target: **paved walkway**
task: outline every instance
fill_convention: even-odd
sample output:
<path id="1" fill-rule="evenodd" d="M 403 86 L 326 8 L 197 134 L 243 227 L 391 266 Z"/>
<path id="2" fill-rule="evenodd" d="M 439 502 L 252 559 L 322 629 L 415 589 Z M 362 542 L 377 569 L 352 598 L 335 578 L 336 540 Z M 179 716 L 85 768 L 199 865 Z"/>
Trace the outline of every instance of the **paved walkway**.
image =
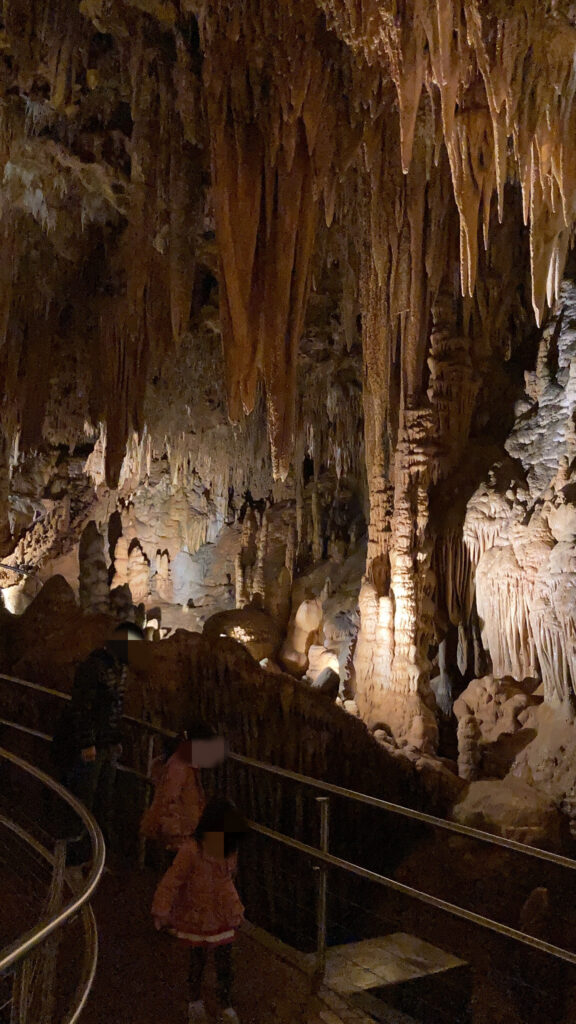
<path id="1" fill-rule="evenodd" d="M 114 874 L 105 873 L 93 905 L 98 923 L 100 947 L 98 972 L 88 1005 L 82 1016 L 82 1024 L 186 1024 L 187 991 L 186 987 L 187 951 L 170 937 L 155 931 L 149 909 L 157 877 L 149 870 L 128 872 L 122 869 Z M 323 989 L 314 996 L 310 976 L 298 963 L 297 954 L 291 961 L 285 946 L 248 924 L 238 937 L 235 949 L 236 980 L 235 1003 L 242 1024 L 367 1024 L 368 1020 L 364 1015 L 347 1007 L 336 995 Z M 214 1024 L 218 1023 L 218 1012 L 213 995 L 212 980 L 208 975 L 206 999 Z"/>

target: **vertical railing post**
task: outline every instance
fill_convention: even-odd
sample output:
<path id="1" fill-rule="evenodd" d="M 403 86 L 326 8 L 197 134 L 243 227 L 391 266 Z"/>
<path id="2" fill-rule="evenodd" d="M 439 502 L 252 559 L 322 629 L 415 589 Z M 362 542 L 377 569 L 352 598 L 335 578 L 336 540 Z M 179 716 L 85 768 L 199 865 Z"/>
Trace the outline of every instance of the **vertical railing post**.
<path id="1" fill-rule="evenodd" d="M 155 734 L 151 731 L 148 735 L 146 759 L 146 778 L 150 780 L 154 751 Z M 139 834 L 138 847 L 138 865 L 141 870 L 145 865 L 147 845 L 147 840 L 145 836 Z M 151 783 L 149 782 L 145 785 L 144 806 L 143 810 L 146 810 L 149 805 L 149 800 L 152 789 Z"/>
<path id="2" fill-rule="evenodd" d="M 315 977 L 316 984 L 320 985 L 324 978 L 326 963 L 327 917 L 327 872 L 326 865 L 322 864 L 315 867 L 318 875 L 317 912 L 317 943 Z M 329 845 L 329 797 L 317 797 L 315 802 L 319 805 L 320 813 L 320 850 L 324 853 L 328 853 Z"/>
<path id="3" fill-rule="evenodd" d="M 30 1010 L 32 982 L 34 963 L 34 954 L 32 953 L 16 964 L 13 975 L 12 998 L 10 1024 L 31 1024 Z"/>
<path id="4" fill-rule="evenodd" d="M 39 948 L 39 972 L 38 985 L 39 993 L 38 1024 L 52 1024 L 54 1017 L 56 1002 L 56 987 L 58 952 L 61 939 L 61 929 L 57 929 Z M 56 842 L 54 854 L 54 863 L 50 889 L 47 902 L 46 911 L 47 916 L 52 916 L 61 908 L 62 903 L 66 865 L 67 843 L 64 839 Z"/>

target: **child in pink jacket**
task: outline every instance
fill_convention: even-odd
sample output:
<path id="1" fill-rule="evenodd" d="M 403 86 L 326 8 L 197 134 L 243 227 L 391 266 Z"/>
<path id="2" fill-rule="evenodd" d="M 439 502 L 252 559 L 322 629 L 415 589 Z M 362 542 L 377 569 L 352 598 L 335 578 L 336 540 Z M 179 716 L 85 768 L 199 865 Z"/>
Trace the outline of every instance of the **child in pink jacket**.
<path id="1" fill-rule="evenodd" d="M 167 851 L 177 851 L 182 844 L 193 836 L 206 803 L 199 765 L 194 763 L 193 749 L 196 742 L 215 742 L 218 736 L 210 727 L 202 723 L 197 723 L 182 734 L 175 750 L 165 763 L 153 765 L 153 779 L 156 787 L 152 803 L 143 816 L 139 833 L 148 839 L 155 840 Z"/>
<path id="2" fill-rule="evenodd" d="M 232 944 L 243 917 L 244 910 L 233 881 L 236 868 L 238 845 L 247 826 L 232 804 L 224 799 L 213 799 L 207 805 L 196 830 L 194 838 L 182 844 L 172 866 L 161 880 L 153 899 L 152 912 L 157 929 L 165 928 L 190 948 L 189 987 L 189 1024 L 207 1024 L 201 985 L 209 948 L 213 949 L 218 983 L 218 995 L 223 1007 L 223 1019 L 231 1024 L 239 1019 L 231 1005 L 232 971 Z"/>

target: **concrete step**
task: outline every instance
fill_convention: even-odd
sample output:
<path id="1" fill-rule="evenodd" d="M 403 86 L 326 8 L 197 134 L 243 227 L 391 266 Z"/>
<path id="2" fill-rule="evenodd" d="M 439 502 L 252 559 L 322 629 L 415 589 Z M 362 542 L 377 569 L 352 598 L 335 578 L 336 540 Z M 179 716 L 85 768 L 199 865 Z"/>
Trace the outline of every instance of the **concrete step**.
<path id="1" fill-rule="evenodd" d="M 329 949 L 327 955 L 325 984 L 354 1006 L 383 1024 L 466 1024 L 469 1018 L 469 1007 L 471 995 L 471 976 L 468 964 L 441 949 L 405 933 L 396 933 Z"/>

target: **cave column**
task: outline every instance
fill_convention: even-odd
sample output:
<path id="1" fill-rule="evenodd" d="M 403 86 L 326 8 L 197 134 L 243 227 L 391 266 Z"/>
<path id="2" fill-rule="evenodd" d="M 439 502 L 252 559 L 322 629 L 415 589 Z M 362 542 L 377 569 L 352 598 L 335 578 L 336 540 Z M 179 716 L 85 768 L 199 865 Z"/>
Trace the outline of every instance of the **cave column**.
<path id="1" fill-rule="evenodd" d="M 400 741 L 432 750 L 437 742 L 437 727 L 430 699 L 428 649 L 434 635 L 434 599 L 435 581 L 431 566 L 432 542 L 429 529 L 429 489 L 454 466 L 466 441 L 478 385 L 474 375 L 469 352 L 469 339 L 457 336 L 452 322 L 454 303 L 451 294 L 442 292 L 432 308 L 432 330 L 428 346 L 429 383 L 427 392 L 413 409 L 404 407 L 401 397 L 395 445 L 391 402 L 390 411 L 379 415 L 379 409 L 386 409 L 384 398 L 377 402 L 369 390 L 365 396 L 366 438 L 370 488 L 370 523 L 366 575 L 360 598 L 361 625 L 355 659 L 358 706 L 361 714 L 371 725 L 384 724 Z M 380 332 L 380 345 L 387 340 Z"/>

